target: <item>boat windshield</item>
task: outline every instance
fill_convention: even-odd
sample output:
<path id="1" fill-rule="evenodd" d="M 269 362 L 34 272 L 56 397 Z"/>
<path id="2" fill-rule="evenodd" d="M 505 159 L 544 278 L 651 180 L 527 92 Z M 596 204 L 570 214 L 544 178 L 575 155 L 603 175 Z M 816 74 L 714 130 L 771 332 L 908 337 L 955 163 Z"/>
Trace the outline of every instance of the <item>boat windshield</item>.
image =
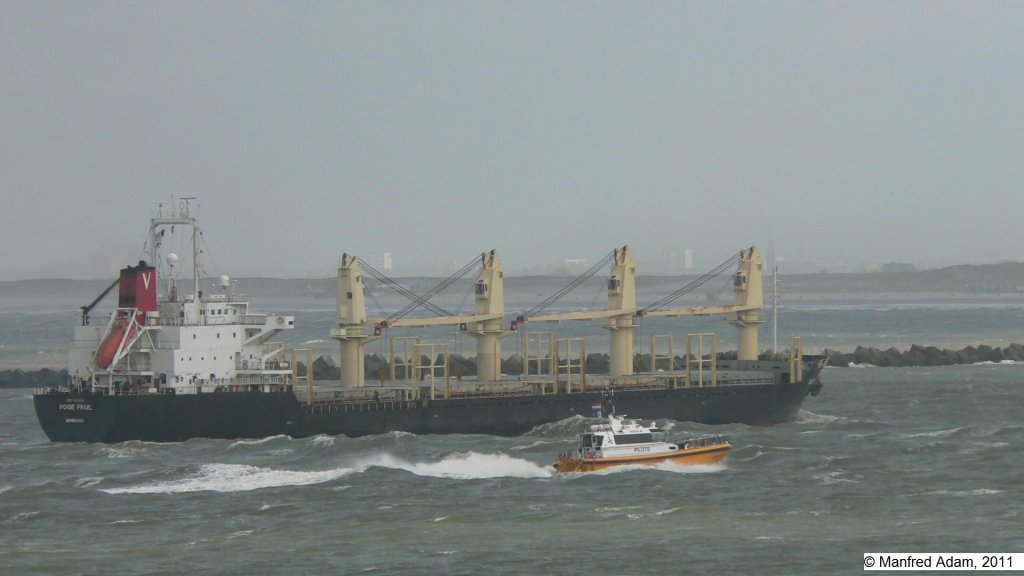
<path id="1" fill-rule="evenodd" d="M 652 434 L 648 433 L 638 433 L 634 434 L 616 434 L 614 438 L 617 445 L 648 443 L 652 442 Z"/>

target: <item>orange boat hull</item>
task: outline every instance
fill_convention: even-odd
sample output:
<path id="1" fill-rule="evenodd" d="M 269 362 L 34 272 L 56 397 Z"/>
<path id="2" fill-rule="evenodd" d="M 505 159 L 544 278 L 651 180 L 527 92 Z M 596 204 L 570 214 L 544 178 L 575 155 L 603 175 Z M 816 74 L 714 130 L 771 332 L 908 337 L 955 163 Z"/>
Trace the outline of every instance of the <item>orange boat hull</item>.
<path id="1" fill-rule="evenodd" d="M 589 472 L 624 465 L 653 465 L 665 462 L 684 464 L 713 464 L 722 460 L 731 449 L 731 445 L 726 443 L 655 454 L 600 458 L 572 458 L 561 454 L 555 466 L 557 472 Z"/>

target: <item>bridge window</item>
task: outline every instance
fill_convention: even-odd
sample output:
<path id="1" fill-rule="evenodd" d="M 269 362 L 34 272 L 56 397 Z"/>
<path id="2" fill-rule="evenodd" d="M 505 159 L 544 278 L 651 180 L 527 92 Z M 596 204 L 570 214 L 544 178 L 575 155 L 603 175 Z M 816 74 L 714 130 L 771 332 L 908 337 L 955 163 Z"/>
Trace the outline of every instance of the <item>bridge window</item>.
<path id="1" fill-rule="evenodd" d="M 638 433 L 636 434 L 621 434 L 615 435 L 615 440 L 616 444 L 620 445 L 644 443 L 648 443 L 653 441 L 652 435 L 649 433 Z"/>

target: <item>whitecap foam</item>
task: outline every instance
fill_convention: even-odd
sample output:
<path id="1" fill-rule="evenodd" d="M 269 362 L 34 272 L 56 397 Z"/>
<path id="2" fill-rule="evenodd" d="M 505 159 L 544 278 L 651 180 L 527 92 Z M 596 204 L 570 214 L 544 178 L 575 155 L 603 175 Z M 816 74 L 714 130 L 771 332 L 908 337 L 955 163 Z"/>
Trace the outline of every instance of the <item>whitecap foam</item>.
<path id="1" fill-rule="evenodd" d="M 627 514 L 627 518 L 631 520 L 636 520 L 651 517 L 655 517 L 664 515 L 669 514 L 676 511 L 682 507 L 676 507 L 670 509 L 644 514 L 645 513 L 631 514 Z"/>
<path id="2" fill-rule="evenodd" d="M 98 484 L 105 479 L 102 477 L 84 477 L 75 481 L 75 486 L 78 488 L 86 488 L 94 486 Z"/>
<path id="3" fill-rule="evenodd" d="M 846 483 L 857 483 L 860 481 L 850 478 L 846 478 L 847 472 L 841 470 L 814 475 L 811 478 L 818 480 L 827 485 Z"/>
<path id="4" fill-rule="evenodd" d="M 904 439 L 927 437 L 945 437 L 950 436 L 964 429 L 963 427 L 958 427 L 956 428 L 911 434 L 897 436 L 897 438 Z"/>
<path id="5" fill-rule="evenodd" d="M 944 490 L 932 491 L 912 494 L 909 496 L 954 496 L 961 497 L 976 496 L 993 495 L 1002 493 L 1004 491 L 994 489 L 980 488 L 980 489 L 961 491 L 954 491 Z"/>
<path id="6" fill-rule="evenodd" d="M 354 469 L 344 467 L 318 471 L 301 471 L 279 470 L 246 465 L 228 464 L 204 464 L 195 474 L 182 479 L 158 482 L 132 487 L 102 489 L 102 491 L 111 494 L 173 494 L 205 491 L 226 492 L 237 492 L 284 486 L 296 486 L 317 484 L 331 481 L 353 473 Z"/>
<path id="7" fill-rule="evenodd" d="M 32 511 L 30 512 L 24 512 L 18 513 L 10 517 L 7 521 L 7 523 L 14 523 L 23 521 L 38 515 L 41 513 L 38 511 Z"/>
<path id="8" fill-rule="evenodd" d="M 138 454 L 144 453 L 145 451 L 144 447 L 140 446 L 126 445 L 122 445 L 118 446 L 103 447 L 99 449 L 98 453 L 105 456 L 110 459 L 115 459 L 130 458 Z"/>
<path id="9" fill-rule="evenodd" d="M 325 435 L 321 434 L 313 437 L 310 441 L 313 445 L 320 447 L 330 447 L 334 446 L 335 440 L 333 436 Z"/>
<path id="10" fill-rule="evenodd" d="M 798 423 L 829 423 L 843 420 L 843 417 L 828 415 L 814 413 L 806 410 L 801 409 L 798 413 L 796 421 Z"/>

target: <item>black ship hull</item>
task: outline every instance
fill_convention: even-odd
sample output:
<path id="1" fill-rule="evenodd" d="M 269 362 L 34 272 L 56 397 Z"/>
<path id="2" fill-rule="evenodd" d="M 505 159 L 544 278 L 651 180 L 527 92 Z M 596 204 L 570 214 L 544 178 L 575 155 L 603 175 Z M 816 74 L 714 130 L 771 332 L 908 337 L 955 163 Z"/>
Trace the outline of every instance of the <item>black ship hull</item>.
<path id="1" fill-rule="evenodd" d="M 742 384 L 712 387 L 670 388 L 582 392 L 564 394 L 495 396 L 403 401 L 321 402 L 310 405 L 298 402 L 292 392 L 230 392 L 187 395 L 96 395 L 54 390 L 34 395 L 35 410 L 44 431 L 51 440 L 115 443 L 130 440 L 169 442 L 198 438 L 256 438 L 282 434 L 297 438 L 320 434 L 358 436 L 403 431 L 418 434 L 466 433 L 511 436 L 522 434 L 537 426 L 578 415 L 592 417 L 596 406 L 614 407 L 615 412 L 647 419 L 665 419 L 710 424 L 741 423 L 751 425 L 770 425 L 794 420 L 806 396 L 813 391 L 818 379 L 805 377 L 801 382 Z"/>

